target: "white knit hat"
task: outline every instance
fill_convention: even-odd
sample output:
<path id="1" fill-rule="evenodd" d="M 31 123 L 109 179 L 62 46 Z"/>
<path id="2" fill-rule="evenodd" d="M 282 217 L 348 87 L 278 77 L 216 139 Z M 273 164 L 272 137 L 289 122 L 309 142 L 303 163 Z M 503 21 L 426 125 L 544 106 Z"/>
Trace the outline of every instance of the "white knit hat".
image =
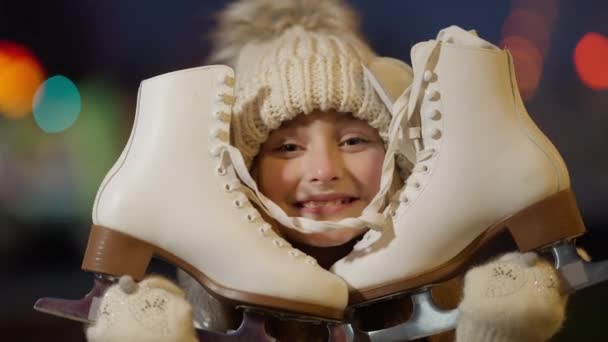
<path id="1" fill-rule="evenodd" d="M 219 16 L 219 28 L 214 37 L 214 51 L 210 61 L 231 65 L 236 71 L 236 101 L 233 108 L 232 131 L 233 142 L 249 166 L 271 131 L 280 127 L 282 123 L 302 113 L 307 114 L 315 110 L 333 110 L 344 113 L 350 113 L 355 117 L 366 121 L 379 131 L 381 137 L 386 141 L 391 116 L 389 111 L 374 90 L 369 80 L 364 77 L 362 66 L 376 57 L 367 44 L 359 37 L 357 16 L 352 9 L 339 0 L 242 0 L 229 5 Z"/>

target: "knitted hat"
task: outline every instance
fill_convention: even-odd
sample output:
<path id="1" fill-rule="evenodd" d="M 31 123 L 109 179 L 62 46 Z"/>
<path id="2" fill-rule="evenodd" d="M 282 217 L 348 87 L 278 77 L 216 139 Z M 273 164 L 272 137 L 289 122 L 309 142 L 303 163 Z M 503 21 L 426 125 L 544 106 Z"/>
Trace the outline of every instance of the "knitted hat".
<path id="1" fill-rule="evenodd" d="M 236 79 L 236 101 L 233 108 L 232 123 L 232 139 L 249 166 L 271 131 L 280 127 L 283 122 L 293 119 L 299 114 L 307 114 L 317 110 L 333 110 L 344 113 L 351 113 L 354 117 L 366 121 L 377 130 L 385 142 L 391 115 L 363 73 L 362 64 L 366 64 L 376 56 L 360 37 L 358 30 L 358 19 L 354 11 L 340 0 L 242 0 L 231 4 L 219 16 L 219 28 L 214 37 L 214 51 L 211 57 L 211 62 L 227 64 L 235 69 Z"/>

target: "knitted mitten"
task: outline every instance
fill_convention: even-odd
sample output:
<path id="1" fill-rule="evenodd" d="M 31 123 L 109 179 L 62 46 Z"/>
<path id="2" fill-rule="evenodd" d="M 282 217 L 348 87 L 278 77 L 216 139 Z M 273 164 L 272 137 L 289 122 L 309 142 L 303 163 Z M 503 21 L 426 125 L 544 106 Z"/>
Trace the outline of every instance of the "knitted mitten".
<path id="1" fill-rule="evenodd" d="M 567 298 L 559 293 L 559 278 L 554 268 L 547 262 L 541 259 L 534 253 L 509 253 L 496 260 L 470 270 L 465 277 L 464 297 L 459 307 L 461 314 L 456 333 L 458 342 L 545 342 L 558 331 L 563 323 Z"/>
<path id="2" fill-rule="evenodd" d="M 120 279 L 119 283 L 110 287 L 103 297 L 99 306 L 97 320 L 94 325 L 87 328 L 86 333 L 88 342 L 103 342 L 126 341 L 157 342 L 164 341 L 187 342 L 199 341 L 196 337 L 192 319 L 192 308 L 186 300 L 183 291 L 169 280 L 158 276 L 151 276 L 136 284 L 129 276 L 125 276 Z"/>

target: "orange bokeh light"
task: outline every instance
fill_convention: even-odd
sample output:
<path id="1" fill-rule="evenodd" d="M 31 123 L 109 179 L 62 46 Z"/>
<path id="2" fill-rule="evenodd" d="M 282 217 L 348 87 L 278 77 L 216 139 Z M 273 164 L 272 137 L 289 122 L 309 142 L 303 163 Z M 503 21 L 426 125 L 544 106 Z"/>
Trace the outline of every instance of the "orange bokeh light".
<path id="1" fill-rule="evenodd" d="M 582 37 L 575 48 L 574 55 L 574 65 L 581 81 L 589 88 L 597 90 L 604 90 L 608 89 L 608 38 L 598 33 L 590 32 Z"/>
<path id="2" fill-rule="evenodd" d="M 537 14 L 543 18 L 544 24 L 548 26 L 552 26 L 558 16 L 560 4 L 559 5 L 559 0 L 512 0 L 511 4 L 513 10 L 523 10 Z"/>
<path id="3" fill-rule="evenodd" d="M 543 54 L 547 51 L 549 43 L 550 33 L 550 28 L 547 20 L 544 16 L 532 11 L 524 9 L 514 9 L 507 18 L 502 28 L 502 33 L 503 37 L 516 36 L 524 37 L 535 44 Z"/>
<path id="4" fill-rule="evenodd" d="M 0 113 L 9 118 L 20 118 L 32 113 L 33 98 L 37 89 L 44 80 L 44 73 L 42 68 L 33 54 L 26 48 L 16 43 L 5 41 L 0 41 Z"/>
<path id="5" fill-rule="evenodd" d="M 543 67 L 543 57 L 541 52 L 537 46 L 526 38 L 518 36 L 508 36 L 503 39 L 501 46 L 510 52 L 513 57 L 513 62 L 515 66 L 515 72 L 518 85 L 521 94 L 524 99 L 529 99 L 533 97 L 539 85 Z"/>

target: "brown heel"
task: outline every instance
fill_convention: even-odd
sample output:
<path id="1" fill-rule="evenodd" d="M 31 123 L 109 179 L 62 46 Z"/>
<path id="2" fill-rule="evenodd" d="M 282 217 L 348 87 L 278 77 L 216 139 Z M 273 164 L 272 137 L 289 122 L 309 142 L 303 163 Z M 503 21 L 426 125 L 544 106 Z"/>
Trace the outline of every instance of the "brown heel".
<path id="1" fill-rule="evenodd" d="M 505 223 L 516 243 L 520 251 L 525 252 L 543 247 L 558 241 L 569 239 L 582 235 L 586 230 L 579 211 L 573 192 L 569 188 L 549 197 L 527 208 L 510 218 Z"/>
<path id="2" fill-rule="evenodd" d="M 81 268 L 87 271 L 107 274 L 115 276 L 129 275 L 138 280 L 142 279 L 153 255 L 154 249 L 151 245 L 147 243 L 122 233 L 102 226 L 93 225 L 90 232 L 87 246 Z"/>

